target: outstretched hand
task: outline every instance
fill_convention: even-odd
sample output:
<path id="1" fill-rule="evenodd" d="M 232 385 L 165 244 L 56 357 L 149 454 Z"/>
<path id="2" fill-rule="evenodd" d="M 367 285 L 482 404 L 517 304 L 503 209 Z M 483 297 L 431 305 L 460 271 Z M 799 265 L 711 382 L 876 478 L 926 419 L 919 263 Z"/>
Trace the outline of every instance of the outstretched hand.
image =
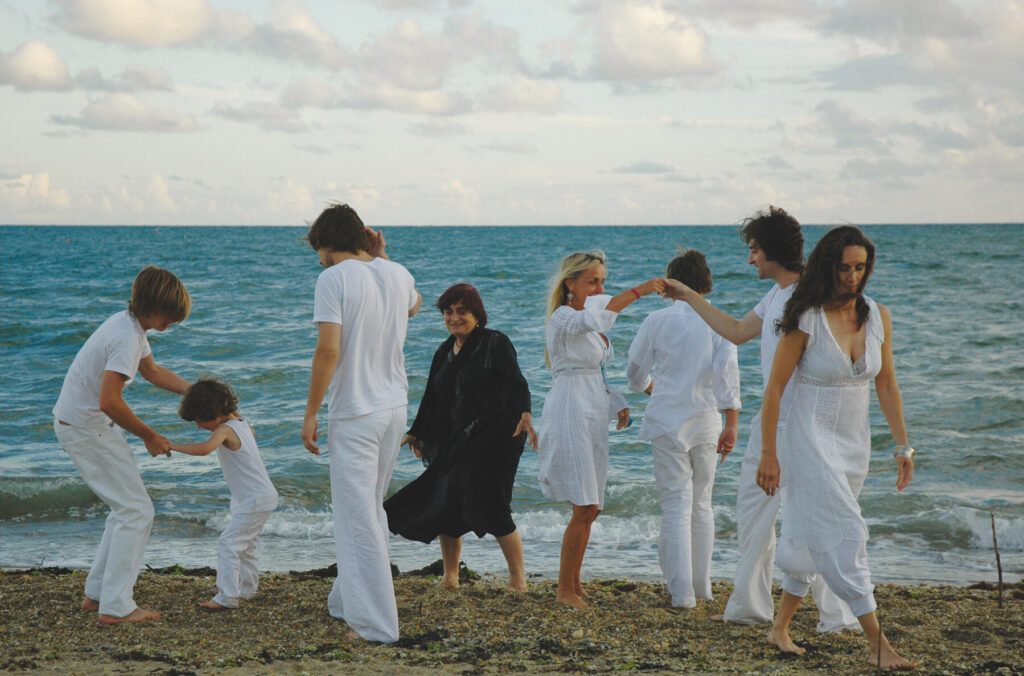
<path id="1" fill-rule="evenodd" d="M 636 288 L 638 292 L 642 296 L 648 295 L 652 293 L 662 294 L 666 287 L 666 279 L 661 277 L 653 278 L 645 282 Z"/>
<path id="2" fill-rule="evenodd" d="M 621 430 L 630 426 L 631 423 L 630 410 L 628 407 L 621 410 L 617 413 L 617 419 L 616 430 Z"/>
<path id="3" fill-rule="evenodd" d="M 144 440 L 146 448 L 152 457 L 162 455 L 171 456 L 171 443 L 167 438 L 162 435 L 157 434 L 154 436 Z"/>
<path id="4" fill-rule="evenodd" d="M 663 297 L 678 300 L 688 301 L 688 294 L 694 293 L 692 289 L 680 281 L 673 279 L 666 279 L 666 283 L 662 295 Z"/>

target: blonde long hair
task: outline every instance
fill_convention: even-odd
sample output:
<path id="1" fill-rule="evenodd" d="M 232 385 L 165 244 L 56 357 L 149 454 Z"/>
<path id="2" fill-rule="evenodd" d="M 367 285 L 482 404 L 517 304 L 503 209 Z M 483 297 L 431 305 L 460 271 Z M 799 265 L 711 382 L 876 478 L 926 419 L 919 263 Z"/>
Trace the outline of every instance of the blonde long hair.
<path id="1" fill-rule="evenodd" d="M 545 321 L 549 319 L 553 312 L 568 302 L 569 296 L 569 291 L 565 284 L 567 280 L 578 278 L 582 273 L 597 264 L 607 265 L 604 252 L 597 250 L 586 252 L 575 252 L 568 255 L 562 260 L 560 268 L 556 275 L 551 279 L 547 310 Z M 546 365 L 550 368 L 551 364 L 547 349 L 545 347 L 545 357 Z"/>

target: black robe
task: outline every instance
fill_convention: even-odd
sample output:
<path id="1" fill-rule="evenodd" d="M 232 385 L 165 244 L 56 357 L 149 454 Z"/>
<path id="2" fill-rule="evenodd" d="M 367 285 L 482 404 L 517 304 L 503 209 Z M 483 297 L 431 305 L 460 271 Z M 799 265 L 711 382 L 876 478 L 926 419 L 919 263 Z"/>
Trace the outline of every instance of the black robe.
<path id="1" fill-rule="evenodd" d="M 409 539 L 428 542 L 442 534 L 458 538 L 471 530 L 479 537 L 489 533 L 499 538 L 516 530 L 510 506 L 515 475 L 527 435 L 512 436 L 524 412 L 531 412 L 529 387 L 519 369 L 515 350 L 510 340 L 499 331 L 478 327 L 470 335 L 457 356 L 452 354 L 455 338 L 450 336 L 435 352 L 423 398 L 409 434 L 421 442 L 427 468 L 422 475 L 398 491 L 384 503 L 390 531 Z"/>

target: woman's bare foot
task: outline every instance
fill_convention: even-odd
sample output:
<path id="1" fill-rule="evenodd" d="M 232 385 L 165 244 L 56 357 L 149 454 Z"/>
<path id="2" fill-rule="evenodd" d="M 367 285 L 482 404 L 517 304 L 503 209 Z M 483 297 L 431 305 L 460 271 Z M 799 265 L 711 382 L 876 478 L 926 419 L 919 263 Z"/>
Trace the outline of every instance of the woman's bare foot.
<path id="1" fill-rule="evenodd" d="M 916 669 L 916 664 L 898 655 L 885 638 L 883 636 L 881 648 L 881 658 L 880 662 L 878 652 L 873 645 L 870 654 L 869 664 L 876 667 L 880 664 L 883 669 L 904 669 L 911 670 Z"/>
<path id="2" fill-rule="evenodd" d="M 111 625 L 129 622 L 142 622 L 161 619 L 161 612 L 141 608 L 137 608 L 133 611 L 124 617 L 118 617 L 99 613 L 98 618 L 101 623 Z"/>
<path id="3" fill-rule="evenodd" d="M 588 607 L 588 604 L 574 592 L 558 592 L 556 595 L 556 602 L 566 604 L 578 608 L 584 608 Z"/>
<path id="4" fill-rule="evenodd" d="M 442 588 L 451 589 L 459 588 L 460 584 L 457 571 L 454 575 L 445 574 L 438 583 Z"/>
<path id="5" fill-rule="evenodd" d="M 345 638 L 353 640 L 357 640 L 361 639 L 360 635 L 354 630 L 351 630 L 345 634 Z"/>
<path id="6" fill-rule="evenodd" d="M 767 637 L 768 642 L 778 647 L 783 652 L 801 655 L 805 653 L 805 649 L 800 647 L 792 641 L 787 631 L 773 627 L 769 631 Z"/>
<path id="7" fill-rule="evenodd" d="M 583 587 L 581 583 L 577 583 L 575 586 L 574 591 L 577 596 L 581 598 L 589 598 L 590 596 Z"/>
<path id="8" fill-rule="evenodd" d="M 213 599 L 211 599 L 197 605 L 205 609 L 217 611 L 222 610 L 230 610 L 231 608 L 223 605 L 217 602 Z"/>
<path id="9" fill-rule="evenodd" d="M 94 612 L 98 611 L 99 607 L 99 602 L 88 597 L 84 597 L 80 607 L 82 612 Z"/>

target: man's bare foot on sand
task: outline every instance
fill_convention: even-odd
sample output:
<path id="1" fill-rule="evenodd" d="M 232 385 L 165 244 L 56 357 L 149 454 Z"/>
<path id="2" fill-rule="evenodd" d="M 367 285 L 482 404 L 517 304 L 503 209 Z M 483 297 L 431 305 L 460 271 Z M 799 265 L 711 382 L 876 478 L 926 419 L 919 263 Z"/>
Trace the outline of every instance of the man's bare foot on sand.
<path id="1" fill-rule="evenodd" d="M 199 604 L 197 604 L 201 607 L 210 610 L 231 610 L 232 608 L 220 604 L 214 600 L 212 599 Z"/>
<path id="2" fill-rule="evenodd" d="M 805 649 L 800 647 L 793 642 L 787 631 L 781 630 L 773 627 L 769 631 L 767 637 L 768 642 L 778 647 L 783 652 L 801 655 L 805 653 Z"/>
<path id="3" fill-rule="evenodd" d="M 99 622 L 110 625 L 130 622 L 142 622 L 161 619 L 161 612 L 141 608 L 137 608 L 129 614 L 123 617 L 119 617 L 101 614 L 98 615 Z"/>
<path id="4" fill-rule="evenodd" d="M 878 652 L 872 647 L 870 655 L 869 664 L 874 667 L 880 666 L 884 669 L 892 669 L 911 670 L 916 669 L 916 664 L 898 655 L 885 638 L 883 636 L 881 648 L 881 661 L 879 662 Z"/>
<path id="5" fill-rule="evenodd" d="M 84 597 L 80 607 L 82 612 L 94 612 L 98 611 L 99 607 L 99 602 L 88 597 Z"/>
<path id="6" fill-rule="evenodd" d="M 720 622 L 724 622 L 724 614 L 716 614 L 718 615 L 714 615 L 709 618 L 711 621 Z"/>

